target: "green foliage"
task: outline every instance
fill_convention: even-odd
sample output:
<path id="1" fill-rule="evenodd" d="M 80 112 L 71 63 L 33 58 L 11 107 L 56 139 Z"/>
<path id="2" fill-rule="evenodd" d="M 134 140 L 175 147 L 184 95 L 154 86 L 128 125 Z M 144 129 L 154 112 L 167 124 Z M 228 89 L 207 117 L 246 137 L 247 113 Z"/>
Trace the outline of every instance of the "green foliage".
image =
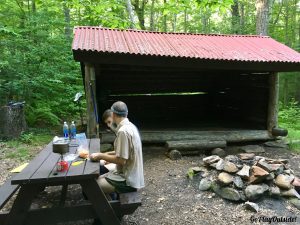
<path id="1" fill-rule="evenodd" d="M 83 0 L 60 0 L 56 1 L 46 0 L 16 1 L 6 0 L 0 0 L 0 105 L 7 104 L 9 100 L 26 101 L 26 118 L 29 126 L 59 127 L 63 120 L 69 121 L 79 119 L 78 109 L 73 102 L 74 95 L 79 91 L 84 93 L 79 63 L 74 61 L 71 50 L 72 30 L 73 26 L 90 25 L 124 29 L 130 27 L 129 15 L 126 8 L 126 0 L 103 0 L 99 1 Z M 145 27 L 154 31 L 192 32 L 205 33 L 232 33 L 232 5 L 238 2 L 237 29 L 241 34 L 255 34 L 256 17 L 255 0 L 132 0 L 132 2 L 138 2 L 141 7 L 142 1 L 145 6 L 142 13 Z M 295 49 L 300 51 L 300 36 L 297 30 L 300 22 L 299 5 L 298 1 L 289 1 L 269 1 L 269 35 Z M 280 99 L 285 106 L 293 98 L 300 102 L 300 94 L 299 89 L 300 78 L 299 73 L 286 73 L 280 76 Z M 286 115 L 291 113 L 292 109 L 283 109 L 280 113 L 280 122 L 290 127 L 295 122 L 292 116 Z M 138 9 L 134 9 L 136 22 L 139 18 L 136 14 Z M 85 103 L 82 103 L 82 110 L 85 111 Z M 139 23 L 135 22 L 136 27 L 139 28 Z"/>
<path id="2" fill-rule="evenodd" d="M 298 104 L 295 100 L 293 100 L 286 106 L 280 102 L 279 121 L 279 126 L 283 127 L 287 129 L 288 129 L 288 136 L 287 138 L 290 144 L 289 144 L 291 149 L 298 151 L 300 151 L 300 108 Z"/>
<path id="3" fill-rule="evenodd" d="M 24 132 L 23 132 L 20 137 L 21 138 L 19 138 L 21 142 L 27 144 L 31 144 L 33 142 L 34 134 L 31 132 L 28 133 Z"/>
<path id="4" fill-rule="evenodd" d="M 285 127 L 286 128 L 291 128 L 296 130 L 300 130 L 300 108 L 298 104 L 299 103 L 294 100 L 293 100 L 286 106 L 285 106 L 280 102 L 279 120 L 279 124 Z"/>
<path id="5" fill-rule="evenodd" d="M 35 129 L 31 129 L 29 130 L 31 131 L 22 133 L 21 137 L 20 138 L 7 141 L 0 141 L 0 145 L 1 147 L 0 151 L 4 154 L 0 154 L 0 160 L 6 157 L 15 159 L 19 161 L 27 161 L 36 155 L 37 152 L 45 145 L 49 143 L 53 137 L 48 130 Z"/>

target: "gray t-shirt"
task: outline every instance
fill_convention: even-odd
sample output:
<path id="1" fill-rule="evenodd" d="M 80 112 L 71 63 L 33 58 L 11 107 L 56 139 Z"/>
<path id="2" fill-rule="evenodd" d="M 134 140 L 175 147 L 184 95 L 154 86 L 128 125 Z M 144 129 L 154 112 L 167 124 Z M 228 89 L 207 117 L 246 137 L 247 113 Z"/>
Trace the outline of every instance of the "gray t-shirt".
<path id="1" fill-rule="evenodd" d="M 117 136 L 114 142 L 114 149 L 116 153 L 116 156 L 127 160 L 125 166 L 117 165 L 117 172 L 120 176 L 125 178 L 127 185 L 136 188 L 144 188 L 143 160 L 142 151 L 142 145 L 140 137 L 138 130 L 135 125 L 130 122 L 127 118 L 123 119 L 117 128 Z M 110 175 L 109 179 L 120 180 L 119 178 L 114 179 L 114 177 Z"/>

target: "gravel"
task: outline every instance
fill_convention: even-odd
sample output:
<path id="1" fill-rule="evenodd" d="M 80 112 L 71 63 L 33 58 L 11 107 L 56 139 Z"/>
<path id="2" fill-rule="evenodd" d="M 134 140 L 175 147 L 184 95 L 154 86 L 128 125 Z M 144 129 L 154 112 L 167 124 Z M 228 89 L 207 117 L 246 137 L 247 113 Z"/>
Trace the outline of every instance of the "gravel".
<path id="1" fill-rule="evenodd" d="M 189 168 L 199 165 L 204 155 L 196 156 L 185 156 L 175 162 L 165 156 L 165 149 L 161 147 L 145 146 L 143 150 L 144 156 L 144 170 L 146 183 L 146 187 L 142 190 L 142 205 L 132 215 L 124 216 L 122 224 L 157 225 L 157 224 L 168 225 L 174 225 L 197 224 L 201 225 L 244 224 L 269 224 L 258 220 L 261 218 L 282 217 L 298 217 L 296 222 L 278 223 L 281 224 L 300 224 L 300 211 L 285 199 L 273 199 L 266 197 L 257 203 L 260 209 L 257 213 L 247 210 L 243 203 L 235 203 L 223 199 L 211 192 L 198 190 L 199 179 L 196 175 L 192 181 L 186 177 L 186 173 Z M 296 176 L 300 177 L 300 155 L 296 154 L 284 149 L 272 148 L 265 147 L 266 152 L 258 154 L 260 155 L 272 158 L 287 158 Z M 37 197 L 31 207 L 34 208 L 57 206 L 61 187 L 48 187 L 42 192 Z M 10 175 L 9 171 L 21 163 L 14 159 L 1 159 L 0 168 L 0 183 L 3 183 Z M 84 202 L 79 185 L 73 185 L 69 187 L 69 193 L 67 197 L 67 205 Z M 62 223 L 59 225 L 92 225 L 92 220 L 67 223 Z M 11 206 L 12 202 L 11 200 L 2 211 L 8 210 Z M 236 149 L 233 147 L 227 150 L 233 153 Z"/>

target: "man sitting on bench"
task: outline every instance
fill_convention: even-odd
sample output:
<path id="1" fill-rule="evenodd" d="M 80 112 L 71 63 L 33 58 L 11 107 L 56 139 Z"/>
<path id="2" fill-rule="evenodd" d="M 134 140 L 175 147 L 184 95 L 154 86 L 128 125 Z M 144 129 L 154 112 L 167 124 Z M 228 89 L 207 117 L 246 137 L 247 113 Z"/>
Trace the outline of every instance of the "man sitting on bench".
<path id="1" fill-rule="evenodd" d="M 133 192 L 139 189 L 144 187 L 143 161 L 142 150 L 142 145 L 140 137 L 139 132 L 135 125 L 130 122 L 127 117 L 128 111 L 126 104 L 124 102 L 118 101 L 113 104 L 111 108 L 112 112 L 113 122 L 117 125 L 116 130 L 116 138 L 114 142 L 114 149 L 115 153 L 94 153 L 89 156 L 92 161 L 97 161 L 104 160 L 110 163 L 114 163 L 117 165 L 115 170 L 107 173 L 99 177 L 98 182 L 102 190 L 106 193 L 110 193 L 115 192 L 120 193 Z"/>

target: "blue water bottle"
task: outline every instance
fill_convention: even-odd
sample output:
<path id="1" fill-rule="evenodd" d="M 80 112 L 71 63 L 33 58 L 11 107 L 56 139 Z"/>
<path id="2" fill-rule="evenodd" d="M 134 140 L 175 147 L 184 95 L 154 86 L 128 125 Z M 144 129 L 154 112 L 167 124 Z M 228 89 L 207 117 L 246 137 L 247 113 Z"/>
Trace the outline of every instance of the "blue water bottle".
<path id="1" fill-rule="evenodd" d="M 63 133 L 65 139 L 66 137 L 66 140 L 69 136 L 69 128 L 67 122 L 64 122 L 63 129 Z"/>
<path id="2" fill-rule="evenodd" d="M 74 122 L 73 120 L 70 126 L 71 138 L 75 139 L 76 137 L 76 127 Z"/>

